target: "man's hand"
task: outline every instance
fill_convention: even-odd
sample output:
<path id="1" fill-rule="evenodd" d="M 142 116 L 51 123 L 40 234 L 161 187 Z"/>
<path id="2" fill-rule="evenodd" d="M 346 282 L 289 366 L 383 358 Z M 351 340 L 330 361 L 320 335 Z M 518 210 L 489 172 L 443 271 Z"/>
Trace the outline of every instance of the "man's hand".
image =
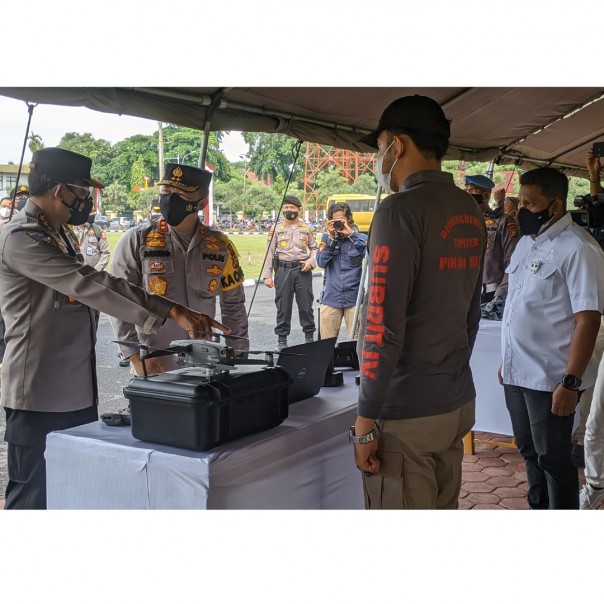
<path id="1" fill-rule="evenodd" d="M 493 190 L 493 197 L 494 201 L 498 203 L 498 204 L 504 201 L 506 189 L 503 187 L 499 187 Z"/>
<path id="2" fill-rule="evenodd" d="M 594 157 L 592 148 L 588 151 L 587 164 L 587 168 L 589 173 L 589 177 L 590 181 L 598 181 L 598 183 L 600 179 L 601 167 L 601 162 L 599 157 Z"/>
<path id="3" fill-rule="evenodd" d="M 579 398 L 579 393 L 576 391 L 568 389 L 560 384 L 558 384 L 553 393 L 552 398 L 552 405 L 551 410 L 552 414 L 559 416 L 568 416 L 575 412 Z"/>
<path id="4" fill-rule="evenodd" d="M 157 374 L 166 371 L 165 366 L 161 358 L 154 357 L 150 359 L 145 360 L 145 365 L 148 374 Z M 138 353 L 128 357 L 137 376 L 143 376 L 144 374 L 143 365 Z"/>
<path id="5" fill-rule="evenodd" d="M 265 278 L 264 281 L 264 285 L 269 288 L 274 288 L 274 282 L 272 278 Z"/>
<path id="6" fill-rule="evenodd" d="M 326 224 L 326 228 L 331 239 L 335 239 L 336 237 L 336 232 L 334 226 L 334 220 L 327 220 Z"/>
<path id="7" fill-rule="evenodd" d="M 503 385 L 502 368 L 502 364 L 500 364 L 497 373 L 498 380 L 500 385 Z"/>
<path id="8" fill-rule="evenodd" d="M 212 335 L 212 326 L 222 331 L 226 334 L 230 334 L 232 330 L 207 315 L 192 310 L 179 304 L 174 304 L 169 311 L 168 317 L 176 322 L 178 326 L 187 331 L 189 339 L 207 338 Z"/>
<path id="9" fill-rule="evenodd" d="M 355 464 L 359 470 L 374 474 L 378 473 L 380 468 L 380 462 L 376 455 L 378 447 L 378 438 L 366 444 L 360 444 L 354 445 Z M 355 435 L 359 436 L 363 436 L 370 433 L 375 428 L 375 421 L 358 415 L 355 424 Z"/>
<path id="10" fill-rule="evenodd" d="M 307 272 L 312 270 L 313 268 L 311 263 L 307 260 L 303 261 L 300 261 L 301 266 L 302 264 L 301 271 L 302 272 Z"/>

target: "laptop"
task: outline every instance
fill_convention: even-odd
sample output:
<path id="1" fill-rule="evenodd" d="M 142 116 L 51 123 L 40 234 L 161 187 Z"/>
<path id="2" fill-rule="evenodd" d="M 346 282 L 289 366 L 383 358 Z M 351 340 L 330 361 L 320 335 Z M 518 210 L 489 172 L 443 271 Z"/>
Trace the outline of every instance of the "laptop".
<path id="1" fill-rule="evenodd" d="M 288 398 L 290 404 L 315 396 L 321 388 L 329 365 L 334 355 L 334 349 L 337 338 L 333 337 L 308 343 L 283 348 L 282 352 L 299 354 L 305 356 L 298 356 L 279 354 L 276 364 L 285 369 L 293 381 L 288 388 Z"/>

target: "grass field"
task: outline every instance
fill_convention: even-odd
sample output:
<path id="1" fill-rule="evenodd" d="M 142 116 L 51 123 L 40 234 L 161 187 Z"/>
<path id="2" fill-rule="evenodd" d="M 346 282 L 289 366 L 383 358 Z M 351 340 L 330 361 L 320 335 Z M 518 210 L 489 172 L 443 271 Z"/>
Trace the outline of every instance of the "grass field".
<path id="1" fill-rule="evenodd" d="M 246 278 L 251 278 L 255 279 L 259 278 L 265 251 L 267 235 L 229 235 L 240 255 L 240 261 Z M 119 232 L 108 232 L 107 237 L 112 255 L 116 244 L 123 233 Z M 317 240 L 321 236 L 317 233 Z"/>

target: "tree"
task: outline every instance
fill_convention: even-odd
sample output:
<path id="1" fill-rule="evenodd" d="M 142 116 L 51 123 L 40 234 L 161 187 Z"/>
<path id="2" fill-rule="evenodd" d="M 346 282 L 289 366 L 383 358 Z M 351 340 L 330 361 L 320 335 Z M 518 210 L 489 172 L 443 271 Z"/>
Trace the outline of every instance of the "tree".
<path id="1" fill-rule="evenodd" d="M 32 154 L 37 151 L 45 147 L 44 143 L 41 137 L 32 131 L 28 138 L 29 144 L 28 142 L 28 147 Z"/>
<path id="2" fill-rule="evenodd" d="M 120 183 L 114 182 L 105 188 L 102 193 L 102 210 L 104 213 L 109 212 L 114 212 L 118 214 L 123 214 L 127 207 L 129 207 L 129 201 L 128 188 Z"/>
<path id="3" fill-rule="evenodd" d="M 110 142 L 104 139 L 95 139 L 91 133 L 80 134 L 75 132 L 68 132 L 63 135 L 58 145 L 60 148 L 84 155 L 88 157 L 92 160 L 92 166 L 91 173 L 92 177 L 98 179 L 106 185 L 114 180 L 108 177 L 107 169 L 111 162 L 114 156 L 112 146 Z"/>
<path id="4" fill-rule="evenodd" d="M 298 141 L 293 138 L 283 134 L 249 133 L 243 133 L 244 141 L 250 145 L 249 156 L 249 169 L 270 185 L 274 183 L 278 175 L 282 176 L 287 183 L 290 173 L 290 168 L 294 161 L 294 147 Z M 300 179 L 302 172 L 301 161 L 298 161 L 293 180 Z"/>

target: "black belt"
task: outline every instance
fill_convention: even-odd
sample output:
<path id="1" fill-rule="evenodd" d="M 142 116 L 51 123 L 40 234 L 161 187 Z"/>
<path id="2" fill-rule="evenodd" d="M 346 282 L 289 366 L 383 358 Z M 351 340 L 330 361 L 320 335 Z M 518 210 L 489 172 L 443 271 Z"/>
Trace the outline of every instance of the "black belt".
<path id="1" fill-rule="evenodd" d="M 300 266 L 300 262 L 292 262 L 278 261 L 278 266 L 284 268 L 295 268 Z"/>

